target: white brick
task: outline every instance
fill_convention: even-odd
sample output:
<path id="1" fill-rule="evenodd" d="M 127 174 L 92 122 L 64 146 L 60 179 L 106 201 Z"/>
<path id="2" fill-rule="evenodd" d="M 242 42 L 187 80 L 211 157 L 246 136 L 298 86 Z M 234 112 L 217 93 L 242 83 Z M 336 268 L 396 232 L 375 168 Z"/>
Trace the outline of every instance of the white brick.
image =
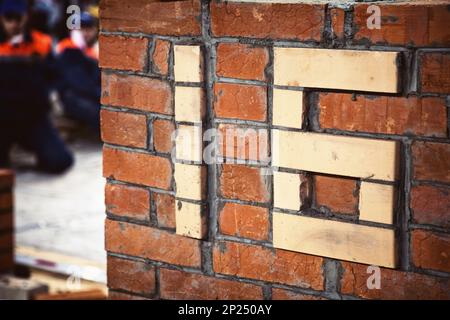
<path id="1" fill-rule="evenodd" d="M 204 216 L 202 213 L 202 206 L 198 204 L 177 200 L 176 207 L 176 233 L 181 235 L 198 239 L 203 239 L 206 234 L 206 221 Z"/>
<path id="2" fill-rule="evenodd" d="M 303 105 L 303 91 L 299 91 L 279 89 L 274 89 L 273 96 L 273 119 L 272 121 L 273 125 L 278 126 L 302 129 L 303 116 L 304 112 Z"/>
<path id="3" fill-rule="evenodd" d="M 205 192 L 206 178 L 206 167 L 198 165 L 193 165 L 177 163 L 175 165 L 175 169 L 176 195 L 177 197 L 182 198 L 194 200 L 203 200 L 206 196 Z"/>
<path id="4" fill-rule="evenodd" d="M 176 45 L 174 49 L 175 61 L 174 69 L 175 81 L 180 82 L 202 82 L 201 65 L 201 51 L 199 46 Z"/>
<path id="5" fill-rule="evenodd" d="M 176 141 L 176 158 L 179 160 L 184 160 L 198 162 L 202 162 L 202 150 L 203 152 L 202 143 L 202 130 L 201 126 L 187 125 L 180 125 L 177 130 Z"/>
<path id="6" fill-rule="evenodd" d="M 277 248 L 310 254 L 344 260 L 368 264 L 392 268 L 396 267 L 395 237 L 394 230 L 389 229 L 379 228 L 322 219 L 274 212 L 273 215 L 273 245 Z"/>
<path id="7" fill-rule="evenodd" d="M 359 220 L 389 224 L 393 224 L 394 216 L 394 186 L 390 185 L 376 184 L 378 183 L 361 182 L 359 206 L 360 214 Z"/>
<path id="8" fill-rule="evenodd" d="M 394 181 L 397 176 L 398 142 L 393 141 L 339 136 L 324 134 L 278 130 L 273 129 L 272 132 L 272 152 L 273 156 L 272 163 L 273 167 L 279 167 L 297 169 L 314 172 L 369 179 L 367 178 L 389 181 Z"/>
<path id="9" fill-rule="evenodd" d="M 300 175 L 296 174 L 281 172 L 274 172 L 273 179 L 274 177 L 274 206 L 278 208 L 294 210 L 300 210 L 301 203 L 300 202 Z"/>
<path id="10" fill-rule="evenodd" d="M 274 48 L 274 77 L 276 85 L 284 85 L 317 88 L 338 89 L 394 93 L 398 92 L 398 70 L 397 61 L 399 52 L 375 51 L 351 50 L 317 49 L 307 48 Z"/>
<path id="11" fill-rule="evenodd" d="M 201 123 L 203 119 L 205 111 L 204 102 L 203 89 L 196 87 L 187 87 L 177 86 L 175 89 L 175 120 L 178 121 Z"/>

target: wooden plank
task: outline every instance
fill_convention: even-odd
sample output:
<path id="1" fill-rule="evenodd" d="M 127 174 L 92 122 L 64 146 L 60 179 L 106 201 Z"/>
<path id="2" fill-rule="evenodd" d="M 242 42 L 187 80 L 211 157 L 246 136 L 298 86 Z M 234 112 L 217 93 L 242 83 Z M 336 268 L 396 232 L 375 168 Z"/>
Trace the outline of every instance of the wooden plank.
<path id="1" fill-rule="evenodd" d="M 274 48 L 274 77 L 276 85 L 352 90 L 393 93 L 399 92 L 398 79 L 399 79 L 397 61 L 399 52 L 375 51 L 351 50 L 317 49 L 307 48 Z"/>
<path id="2" fill-rule="evenodd" d="M 203 89 L 196 87 L 189 87 L 175 86 L 175 120 L 180 121 L 198 123 L 202 122 L 205 112 L 204 104 Z"/>
<path id="3" fill-rule="evenodd" d="M 308 217 L 286 214 L 278 212 L 273 212 L 273 245 L 277 248 L 321 256 L 350 261 L 374 265 L 392 268 L 396 267 L 395 240 L 394 230 L 366 226 L 354 224 Z"/>
<path id="4" fill-rule="evenodd" d="M 195 200 L 203 200 L 206 196 L 205 188 L 206 186 L 206 167 L 198 165 L 191 165 L 176 163 L 175 166 L 176 196 L 180 198 Z"/>
<path id="5" fill-rule="evenodd" d="M 394 181 L 397 177 L 398 170 L 397 163 L 399 144 L 395 141 L 381 140 L 302 132 L 284 131 L 272 129 L 272 152 L 273 156 L 272 163 L 273 167 L 280 167 L 296 169 L 315 172 L 369 179 L 367 178 L 389 181 Z"/>
<path id="6" fill-rule="evenodd" d="M 394 186 L 365 182 L 361 182 L 360 195 L 359 207 L 360 215 L 359 220 L 389 224 L 393 224 L 394 216 Z"/>

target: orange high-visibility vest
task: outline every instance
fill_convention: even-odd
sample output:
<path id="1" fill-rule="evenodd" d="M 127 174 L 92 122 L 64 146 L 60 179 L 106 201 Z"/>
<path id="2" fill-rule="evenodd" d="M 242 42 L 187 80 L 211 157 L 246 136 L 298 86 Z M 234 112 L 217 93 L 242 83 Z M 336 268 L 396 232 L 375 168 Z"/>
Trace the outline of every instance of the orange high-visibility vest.
<path id="1" fill-rule="evenodd" d="M 21 42 L 20 44 L 14 45 L 8 42 L 0 43 L 0 57 L 27 57 L 37 55 L 44 58 L 50 54 L 52 49 L 52 41 L 51 37 L 45 34 L 35 31 L 31 31 L 31 41 L 27 42 Z"/>
<path id="2" fill-rule="evenodd" d="M 57 54 L 61 54 L 63 52 L 67 49 L 78 49 L 82 51 L 85 55 L 95 60 L 98 60 L 98 54 L 94 47 L 91 48 L 87 47 L 83 49 L 79 48 L 73 41 L 72 39 L 68 38 L 67 38 L 58 43 L 56 50 Z"/>

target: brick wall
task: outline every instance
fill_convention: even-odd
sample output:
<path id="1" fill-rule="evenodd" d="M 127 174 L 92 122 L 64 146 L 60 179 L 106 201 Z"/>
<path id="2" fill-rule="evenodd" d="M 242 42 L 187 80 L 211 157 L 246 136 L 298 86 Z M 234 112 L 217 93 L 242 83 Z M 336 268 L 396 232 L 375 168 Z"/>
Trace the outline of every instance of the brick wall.
<path id="1" fill-rule="evenodd" d="M 0 169 L 0 273 L 7 273 L 13 271 L 14 263 L 14 255 L 13 250 L 14 242 L 13 229 L 14 231 L 13 214 L 13 191 L 14 175 L 10 170 Z"/>
<path id="2" fill-rule="evenodd" d="M 108 253 L 108 281 L 111 299 L 416 299 L 450 299 L 450 141 L 449 137 L 450 77 L 450 2 L 377 3 L 381 13 L 381 29 L 367 28 L 369 2 L 335 6 L 331 4 L 268 4 L 190 0 L 185 1 L 101 0 L 101 65 L 103 69 L 102 124 L 106 186 L 106 249 Z M 212 145 L 201 141 L 201 134 L 215 128 L 219 134 L 213 142 L 214 163 L 201 156 Z M 368 288 L 368 265 L 380 266 L 380 289 Z"/>

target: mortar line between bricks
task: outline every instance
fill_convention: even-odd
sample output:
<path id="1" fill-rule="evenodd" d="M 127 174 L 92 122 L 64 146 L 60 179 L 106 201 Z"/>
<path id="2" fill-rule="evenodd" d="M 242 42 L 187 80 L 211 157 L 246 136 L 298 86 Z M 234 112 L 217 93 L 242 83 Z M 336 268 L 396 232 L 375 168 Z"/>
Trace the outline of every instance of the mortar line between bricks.
<path id="1" fill-rule="evenodd" d="M 175 196 L 175 192 L 170 190 L 161 189 L 140 184 L 126 181 L 119 180 L 115 178 L 115 179 L 106 178 L 108 184 L 116 185 L 120 185 L 132 187 L 149 190 L 149 191 L 160 194 L 166 194 L 168 195 Z"/>

